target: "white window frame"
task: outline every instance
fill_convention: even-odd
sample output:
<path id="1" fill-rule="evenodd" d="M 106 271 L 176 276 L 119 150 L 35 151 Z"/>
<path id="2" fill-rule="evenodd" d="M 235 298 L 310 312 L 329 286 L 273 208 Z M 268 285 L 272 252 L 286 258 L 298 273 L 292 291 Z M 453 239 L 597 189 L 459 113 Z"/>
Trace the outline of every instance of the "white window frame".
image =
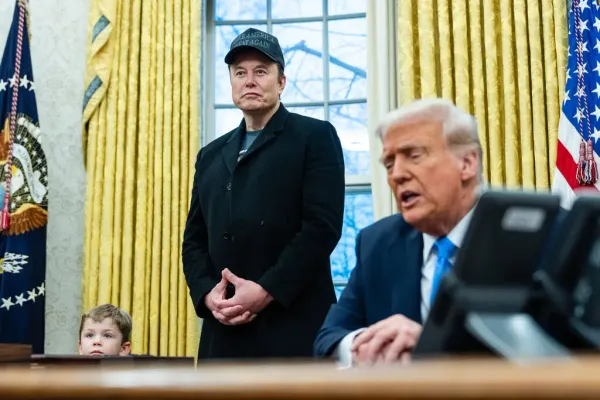
<path id="1" fill-rule="evenodd" d="M 382 152 L 381 140 L 375 137 L 374 133 L 379 122 L 388 112 L 398 107 L 400 88 L 398 77 L 397 38 L 398 4 L 397 0 L 368 0 L 367 19 L 367 68 L 372 78 L 367 82 L 368 90 L 368 103 L 367 110 L 369 118 L 368 125 L 370 134 L 369 141 L 371 155 L 371 184 L 373 200 L 373 209 L 375 221 L 398 212 L 395 199 L 388 185 L 386 172 L 379 160 L 378 154 Z"/>

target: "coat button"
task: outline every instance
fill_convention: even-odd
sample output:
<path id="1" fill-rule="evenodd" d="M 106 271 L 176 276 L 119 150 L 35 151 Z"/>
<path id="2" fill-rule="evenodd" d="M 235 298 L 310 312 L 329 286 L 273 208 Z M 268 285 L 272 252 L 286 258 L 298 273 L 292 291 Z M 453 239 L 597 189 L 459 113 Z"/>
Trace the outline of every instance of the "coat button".
<path id="1" fill-rule="evenodd" d="M 226 240 L 229 240 L 231 236 L 230 235 L 228 232 L 226 232 L 223 234 L 223 238 Z"/>
<path id="2" fill-rule="evenodd" d="M 231 182 L 229 182 L 226 187 L 228 191 L 231 191 L 232 186 Z"/>

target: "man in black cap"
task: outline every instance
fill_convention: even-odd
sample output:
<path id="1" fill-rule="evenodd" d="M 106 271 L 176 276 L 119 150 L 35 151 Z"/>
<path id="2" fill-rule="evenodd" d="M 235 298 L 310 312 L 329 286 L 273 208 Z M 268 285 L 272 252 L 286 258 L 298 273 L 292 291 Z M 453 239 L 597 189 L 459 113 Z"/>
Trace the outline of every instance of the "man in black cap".
<path id="1" fill-rule="evenodd" d="M 286 83 L 284 57 L 276 37 L 255 29 L 248 29 L 233 41 L 225 60 L 229 68 L 233 102 L 243 113 L 244 118 L 238 127 L 204 147 L 198 154 L 190 207 L 182 245 L 183 269 L 197 315 L 204 319 L 199 350 L 199 359 L 311 357 L 315 336 L 335 298 L 329 258 L 341 235 L 344 200 L 344 161 L 340 142 L 335 129 L 330 123 L 288 112 L 279 100 Z"/>

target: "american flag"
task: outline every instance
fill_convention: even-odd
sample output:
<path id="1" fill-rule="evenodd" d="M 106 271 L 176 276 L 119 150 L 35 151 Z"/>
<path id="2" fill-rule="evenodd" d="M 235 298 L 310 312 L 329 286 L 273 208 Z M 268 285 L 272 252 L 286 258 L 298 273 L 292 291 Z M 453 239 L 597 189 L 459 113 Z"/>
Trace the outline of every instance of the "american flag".
<path id="1" fill-rule="evenodd" d="M 587 189 L 596 192 L 600 191 L 600 183 L 598 179 L 598 168 L 600 149 L 600 7 L 597 0 L 573 0 L 569 16 L 569 32 L 568 36 L 569 48 L 564 100 L 559 125 L 556 167 L 552 188 L 554 192 L 561 194 L 563 206 L 569 208 L 575 199 L 578 190 Z"/>

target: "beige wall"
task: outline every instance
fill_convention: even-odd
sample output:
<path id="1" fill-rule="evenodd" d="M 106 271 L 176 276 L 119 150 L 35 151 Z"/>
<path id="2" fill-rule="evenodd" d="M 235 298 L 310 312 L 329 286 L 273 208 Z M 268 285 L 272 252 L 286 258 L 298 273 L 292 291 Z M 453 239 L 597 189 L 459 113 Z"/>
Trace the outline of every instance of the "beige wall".
<path id="1" fill-rule="evenodd" d="M 30 0 L 32 40 L 31 47 L 35 87 L 42 134 L 42 143 L 47 159 L 49 171 L 49 219 L 47 244 L 46 353 L 75 353 L 81 301 L 81 290 L 85 180 L 81 149 L 81 115 L 83 92 L 83 77 L 85 65 L 85 44 L 87 32 L 87 15 L 89 0 Z M 4 49 L 15 4 L 15 0 L 0 0 L 0 55 Z"/>

